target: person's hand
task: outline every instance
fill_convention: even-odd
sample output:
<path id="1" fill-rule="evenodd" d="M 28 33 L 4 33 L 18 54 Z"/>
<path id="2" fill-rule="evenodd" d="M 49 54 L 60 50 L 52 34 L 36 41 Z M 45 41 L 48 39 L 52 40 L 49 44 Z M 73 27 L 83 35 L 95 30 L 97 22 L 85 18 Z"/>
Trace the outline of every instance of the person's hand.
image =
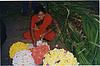
<path id="1" fill-rule="evenodd" d="M 39 36 L 42 38 L 44 38 L 45 34 L 46 33 L 44 33 Z"/>
<path id="2" fill-rule="evenodd" d="M 31 28 L 34 30 L 38 30 L 40 28 L 34 27 L 36 28 Z"/>

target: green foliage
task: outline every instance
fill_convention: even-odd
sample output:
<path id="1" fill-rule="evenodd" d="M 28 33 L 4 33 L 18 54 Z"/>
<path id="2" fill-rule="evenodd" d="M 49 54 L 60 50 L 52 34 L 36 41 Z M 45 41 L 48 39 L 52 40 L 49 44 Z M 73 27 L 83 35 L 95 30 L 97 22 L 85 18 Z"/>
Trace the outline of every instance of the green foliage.
<path id="1" fill-rule="evenodd" d="M 100 57 L 99 58 L 100 54 L 100 53 L 97 52 L 100 52 L 99 37 L 99 23 L 100 25 L 99 21 L 98 16 L 95 16 L 95 14 L 90 13 L 95 11 L 92 10 L 88 8 L 91 7 L 86 4 L 88 3 L 82 2 L 49 2 L 48 5 L 47 9 L 49 9 L 49 11 L 53 17 L 57 20 L 60 26 L 59 28 L 61 32 L 60 34 L 59 32 L 57 38 L 53 41 L 50 43 L 55 45 L 61 41 L 63 41 L 64 45 L 65 43 L 64 47 L 65 45 L 67 49 L 70 49 L 68 50 L 74 53 L 74 54 L 77 58 L 80 64 L 100 64 L 100 59 L 99 61 Z M 72 19 L 72 18 L 75 14 L 79 14 L 77 15 L 81 16 L 82 28 L 83 29 L 81 29 L 84 35 L 83 35 L 78 31 L 76 29 L 72 24 L 70 19 Z"/>

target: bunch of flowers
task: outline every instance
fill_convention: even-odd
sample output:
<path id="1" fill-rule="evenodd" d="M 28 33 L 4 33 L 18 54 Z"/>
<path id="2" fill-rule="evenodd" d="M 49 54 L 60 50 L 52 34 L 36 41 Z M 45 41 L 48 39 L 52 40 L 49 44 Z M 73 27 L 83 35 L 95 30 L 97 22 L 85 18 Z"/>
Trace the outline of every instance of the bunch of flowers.
<path id="1" fill-rule="evenodd" d="M 38 41 L 37 43 L 37 47 L 32 48 L 32 46 L 30 51 L 29 48 L 30 50 L 29 44 L 28 44 L 21 42 L 17 42 L 13 43 L 13 44 L 10 48 L 9 55 L 10 53 L 10 58 L 12 58 L 13 59 L 12 64 L 15 66 L 35 66 L 35 64 L 42 64 L 43 61 L 43 65 L 46 66 L 59 66 L 74 65 L 78 65 L 79 63 L 78 64 L 77 60 L 71 52 L 67 51 L 67 52 L 63 49 L 56 49 L 56 48 L 53 50 L 51 50 L 49 51 L 50 48 L 49 45 L 48 46 L 46 42 Z M 30 45 L 31 47 L 31 44 Z"/>
<path id="2" fill-rule="evenodd" d="M 63 49 L 57 49 L 55 48 L 54 50 L 50 50 L 47 54 L 46 53 L 44 57 L 45 57 L 43 61 L 43 66 L 60 66 L 73 65 L 78 65 L 79 63 L 78 64 L 77 60 L 71 52 L 67 51 L 67 52 Z"/>
<path id="3" fill-rule="evenodd" d="M 32 57 L 33 57 L 36 64 L 41 64 L 45 54 L 49 51 L 49 46 L 45 44 L 42 44 L 38 46 L 34 48 L 33 47 L 32 53 Z"/>
<path id="4" fill-rule="evenodd" d="M 18 52 L 17 52 L 13 58 L 12 64 L 14 65 L 12 66 L 35 66 L 34 60 L 31 55 L 33 53 L 29 50 L 22 50 Z"/>
<path id="5" fill-rule="evenodd" d="M 10 58 L 13 58 L 17 51 L 18 52 L 22 50 L 27 49 L 28 49 L 28 45 L 26 43 L 20 42 L 17 42 L 13 43 L 13 44 L 10 48 L 9 54 Z"/>

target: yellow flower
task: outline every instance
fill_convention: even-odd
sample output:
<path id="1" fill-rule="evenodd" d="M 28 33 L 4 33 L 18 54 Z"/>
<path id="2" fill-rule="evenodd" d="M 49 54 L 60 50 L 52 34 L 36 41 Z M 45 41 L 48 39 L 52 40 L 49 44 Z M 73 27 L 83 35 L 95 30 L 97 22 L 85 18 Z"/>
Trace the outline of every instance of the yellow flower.
<path id="1" fill-rule="evenodd" d="M 63 49 L 57 49 L 55 48 L 54 50 L 50 50 L 45 56 L 44 60 L 43 61 L 43 66 L 47 66 L 45 65 L 52 66 L 61 66 L 72 65 L 73 66 L 78 65 L 78 64 L 77 60 L 71 52 L 67 51 L 67 52 Z"/>
<path id="2" fill-rule="evenodd" d="M 26 43 L 20 42 L 17 42 L 13 43 L 14 44 L 10 47 L 9 54 L 10 58 L 13 58 L 16 52 L 19 52 L 21 50 L 28 49 L 28 45 Z"/>

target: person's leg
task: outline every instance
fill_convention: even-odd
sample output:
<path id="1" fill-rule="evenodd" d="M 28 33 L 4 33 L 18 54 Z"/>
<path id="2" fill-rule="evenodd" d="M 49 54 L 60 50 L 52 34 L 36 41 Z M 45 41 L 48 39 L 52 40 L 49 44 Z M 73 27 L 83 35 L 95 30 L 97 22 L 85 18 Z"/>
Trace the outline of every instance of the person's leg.
<path id="1" fill-rule="evenodd" d="M 35 30 L 34 31 L 34 36 L 36 41 L 41 39 L 41 30 L 39 29 Z"/>
<path id="2" fill-rule="evenodd" d="M 24 32 L 23 35 L 24 38 L 28 40 L 31 40 L 31 37 L 30 32 Z"/>
<path id="3" fill-rule="evenodd" d="M 57 34 L 53 31 L 49 32 L 48 34 L 46 34 L 44 38 L 49 41 L 51 41 L 55 39 L 56 35 Z"/>
<path id="4" fill-rule="evenodd" d="M 31 34 L 30 36 L 30 32 L 25 32 L 24 31 L 23 36 L 25 40 L 25 42 L 29 42 L 33 44 L 34 48 L 36 45 L 34 40 L 32 40 Z"/>

